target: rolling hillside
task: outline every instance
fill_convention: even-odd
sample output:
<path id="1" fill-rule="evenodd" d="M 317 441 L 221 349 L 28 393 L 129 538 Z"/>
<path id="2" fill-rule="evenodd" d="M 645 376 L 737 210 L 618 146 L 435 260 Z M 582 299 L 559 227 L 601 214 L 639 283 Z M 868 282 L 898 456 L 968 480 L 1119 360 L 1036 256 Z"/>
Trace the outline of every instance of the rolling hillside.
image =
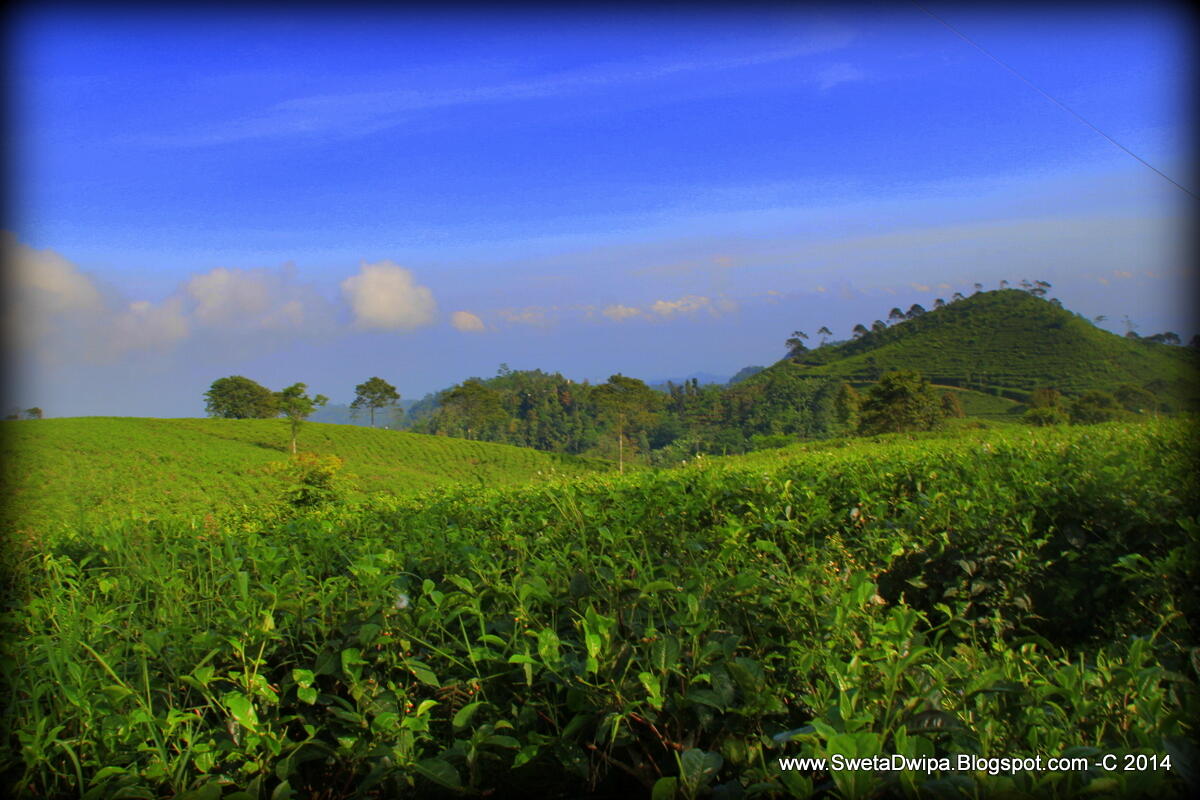
<path id="1" fill-rule="evenodd" d="M 148 508 L 158 515 L 199 515 L 244 504 L 256 505 L 278 497 L 282 480 L 269 473 L 270 465 L 287 460 L 287 422 L 280 420 L 166 419 L 94 417 L 1 423 L 4 523 L 36 528 L 62 521 L 77 525 L 147 513 Z M 609 463 L 512 446 L 350 426 L 307 423 L 300 433 L 301 448 L 312 453 L 337 455 L 346 461 L 343 470 L 358 494 L 400 494 L 462 481 L 489 486 L 533 481 L 552 474 L 569 475 L 610 469 Z"/>
<path id="2" fill-rule="evenodd" d="M 1197 353 L 1186 348 L 1124 338 L 1098 328 L 1079 316 L 1024 291 L 1004 290 L 981 293 L 854 340 L 809 351 L 798 360 L 809 375 L 839 377 L 855 382 L 875 381 L 885 372 L 898 369 L 916 369 L 936 384 L 956 386 L 1021 400 L 1033 389 L 1040 386 L 1054 387 L 1071 395 L 1095 388 L 1110 391 L 1125 383 L 1148 389 L 1177 407 L 1197 402 Z"/>

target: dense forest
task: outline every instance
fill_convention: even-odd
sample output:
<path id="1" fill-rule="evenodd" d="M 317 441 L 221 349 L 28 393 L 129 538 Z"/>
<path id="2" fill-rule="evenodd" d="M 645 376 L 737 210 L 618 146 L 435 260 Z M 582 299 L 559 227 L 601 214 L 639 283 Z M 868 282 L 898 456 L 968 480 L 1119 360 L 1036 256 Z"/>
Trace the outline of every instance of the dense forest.
<path id="1" fill-rule="evenodd" d="M 654 464 L 669 464 L 698 453 L 731 454 L 783 445 L 792 441 L 887 430 L 874 404 L 884 403 L 881 381 L 886 375 L 907 374 L 907 391 L 926 406 L 938 406 L 941 417 L 962 416 L 964 402 L 976 409 L 991 401 L 989 409 L 1034 424 L 1111 419 L 1123 414 L 1172 412 L 1195 406 L 1197 351 L 1174 334 L 1116 336 L 1044 296 L 1047 285 L 1039 281 L 1024 290 L 1006 289 L 936 302 L 930 312 L 916 304 L 906 313 L 897 308 L 870 327 L 857 325 L 850 340 L 828 341 L 829 329 L 820 327 L 821 345 L 809 350 L 805 331 L 794 331 L 786 341 L 787 356 L 770 367 L 747 367 L 726 386 L 689 381 L 657 391 L 637 379 L 617 374 L 604 383 L 575 382 L 557 373 L 511 370 L 504 364 L 493 379 L 473 378 L 412 405 L 403 424 L 413 431 Z M 938 419 L 920 413 L 919 428 L 937 427 Z"/>

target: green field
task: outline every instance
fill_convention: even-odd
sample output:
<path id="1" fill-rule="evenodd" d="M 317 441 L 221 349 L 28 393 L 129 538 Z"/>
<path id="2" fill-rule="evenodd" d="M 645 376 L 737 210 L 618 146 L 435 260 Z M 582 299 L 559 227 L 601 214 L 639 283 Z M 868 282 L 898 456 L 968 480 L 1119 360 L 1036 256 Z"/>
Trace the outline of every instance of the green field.
<path id="1" fill-rule="evenodd" d="M 14 645 L 1 662 L 9 692 L 0 765 L 10 795 L 33 797 L 653 797 L 1187 797 L 1197 768 L 1200 523 L 1192 422 L 1173 418 L 1136 424 L 1033 429 L 1010 426 L 808 443 L 736 458 L 697 458 L 676 469 L 573 477 L 515 486 L 452 485 L 243 524 L 129 520 L 113 505 L 111 521 L 12 541 L 6 553 L 15 591 L 3 623 Z M 1017 756 L 1154 757 L 1159 769 L 1049 771 L 780 769 L 780 757 L 835 755 L 944 758 Z M 155 435 L 211 444 L 217 431 L 273 460 L 281 436 L 238 435 L 255 424 L 143 422 Z M 117 440 L 113 421 L 109 458 L 141 439 Z M 137 480 L 163 482 L 150 461 Z"/>
<path id="2" fill-rule="evenodd" d="M 0 422 L 6 522 L 23 528 L 44 529 L 56 523 L 85 526 L 137 516 L 202 516 L 246 505 L 253 507 L 276 499 L 284 488 L 269 467 L 288 460 L 290 442 L 286 420 L 158 419 L 93 417 L 10 422 Z M 612 469 L 607 462 L 504 445 L 351 426 L 306 423 L 299 438 L 303 450 L 343 458 L 352 496 L 407 493 L 463 480 L 488 486 L 534 481 L 553 475 L 572 475 Z"/>

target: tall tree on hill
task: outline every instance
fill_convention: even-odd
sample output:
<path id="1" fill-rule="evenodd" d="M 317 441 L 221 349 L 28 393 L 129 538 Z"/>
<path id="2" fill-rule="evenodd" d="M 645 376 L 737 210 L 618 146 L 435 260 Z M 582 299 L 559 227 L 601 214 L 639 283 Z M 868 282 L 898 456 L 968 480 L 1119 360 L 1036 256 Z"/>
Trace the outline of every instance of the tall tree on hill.
<path id="1" fill-rule="evenodd" d="M 788 350 L 788 357 L 795 358 L 808 349 L 803 342 L 809 338 L 805 332 L 797 330 L 793 332 L 791 337 L 787 339 L 785 343 Z"/>
<path id="2" fill-rule="evenodd" d="M 207 413 L 212 417 L 236 419 L 258 419 L 275 417 L 278 413 L 275 407 L 275 396 L 269 389 L 246 377 L 237 375 L 218 379 L 212 383 L 205 395 Z"/>
<path id="3" fill-rule="evenodd" d="M 965 299 L 961 292 L 955 292 L 952 296 L 952 302 L 956 302 Z M 977 290 L 976 294 L 980 293 Z"/>
<path id="4" fill-rule="evenodd" d="M 867 334 L 869 332 L 866 326 L 860 323 L 856 324 L 852 330 L 852 336 L 856 339 Z"/>
<path id="5" fill-rule="evenodd" d="M 901 370 L 885 374 L 871 389 L 861 408 L 860 432 L 866 435 L 891 432 L 933 430 L 941 425 L 943 417 L 940 398 L 928 381 L 917 372 Z"/>
<path id="6" fill-rule="evenodd" d="M 824 346 L 828 338 L 832 336 L 832 332 L 827 326 L 823 326 L 818 330 L 818 334 L 821 338 L 821 346 Z"/>
<path id="7" fill-rule="evenodd" d="M 617 374 L 610 377 L 607 382 L 596 387 L 592 392 L 592 399 L 613 422 L 618 436 L 619 471 L 623 472 L 625 437 L 630 432 L 636 433 L 646 430 L 652 423 L 661 401 L 661 396 L 640 380 Z"/>
<path id="8" fill-rule="evenodd" d="M 936 298 L 934 304 L 934 310 L 943 308 L 946 304 L 945 300 L 941 298 Z"/>
<path id="9" fill-rule="evenodd" d="M 881 320 L 876 320 L 871 327 L 871 332 L 879 332 L 883 331 L 887 329 L 887 324 Z"/>
<path id="10" fill-rule="evenodd" d="M 904 312 L 897 307 L 894 307 L 889 313 L 889 321 L 894 322 L 904 321 L 905 317 Z"/>
<path id="11" fill-rule="evenodd" d="M 486 439 L 487 435 L 508 418 L 499 392 L 490 388 L 477 378 L 471 378 L 443 394 L 441 401 L 443 407 L 451 417 L 457 419 L 468 439 L 477 438 Z"/>
<path id="12" fill-rule="evenodd" d="M 395 405 L 399 401 L 400 396 L 395 387 L 378 377 L 372 377 L 367 381 L 355 387 L 356 396 L 350 407 L 354 409 L 368 408 L 370 412 L 371 427 L 374 427 L 375 410 Z"/>
<path id="13" fill-rule="evenodd" d="M 25 410 L 26 419 L 37 419 L 39 420 L 43 419 L 43 410 L 39 407 L 32 407 Z"/>
<path id="14" fill-rule="evenodd" d="M 926 313 L 925 309 L 919 304 L 914 303 L 905 314 L 905 319 L 913 319 Z"/>
<path id="15" fill-rule="evenodd" d="M 977 282 L 973 284 L 974 289 L 974 293 L 977 294 L 981 292 L 983 288 L 983 284 Z M 957 296 L 961 298 L 960 294 L 956 293 Z"/>
<path id="16" fill-rule="evenodd" d="M 303 422 L 319 407 L 323 406 L 328 402 L 328 398 L 319 394 L 314 397 L 308 397 L 306 383 L 296 383 L 275 394 L 275 403 L 279 413 L 288 419 L 291 433 L 291 451 L 293 455 L 297 453 L 297 442 L 298 432 Z"/>

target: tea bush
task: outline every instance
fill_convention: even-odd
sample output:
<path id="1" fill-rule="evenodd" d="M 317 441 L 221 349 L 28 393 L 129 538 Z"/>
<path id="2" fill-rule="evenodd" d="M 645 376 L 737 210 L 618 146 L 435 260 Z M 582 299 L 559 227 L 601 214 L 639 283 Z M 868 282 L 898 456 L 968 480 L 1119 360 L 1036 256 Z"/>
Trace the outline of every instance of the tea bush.
<path id="1" fill-rule="evenodd" d="M 1168 419 L 1136 426 L 955 431 L 803 445 L 735 459 L 697 459 L 678 469 L 558 480 L 519 488 L 442 488 L 414 496 L 325 505 L 290 517 L 231 514 L 208 522 L 113 523 L 35 541 L 19 553 L 20 591 L 2 620 L 13 645 L 0 662 L 9 691 L 3 769 L 10 794 L 33 797 L 296 797 L 629 795 L 651 797 L 1071 796 L 1089 794 L 1185 796 L 1197 762 L 1197 481 L 1188 423 Z M 1170 770 L 989 773 L 982 771 L 780 770 L 780 757 L 827 757 L 1169 755 Z"/>

